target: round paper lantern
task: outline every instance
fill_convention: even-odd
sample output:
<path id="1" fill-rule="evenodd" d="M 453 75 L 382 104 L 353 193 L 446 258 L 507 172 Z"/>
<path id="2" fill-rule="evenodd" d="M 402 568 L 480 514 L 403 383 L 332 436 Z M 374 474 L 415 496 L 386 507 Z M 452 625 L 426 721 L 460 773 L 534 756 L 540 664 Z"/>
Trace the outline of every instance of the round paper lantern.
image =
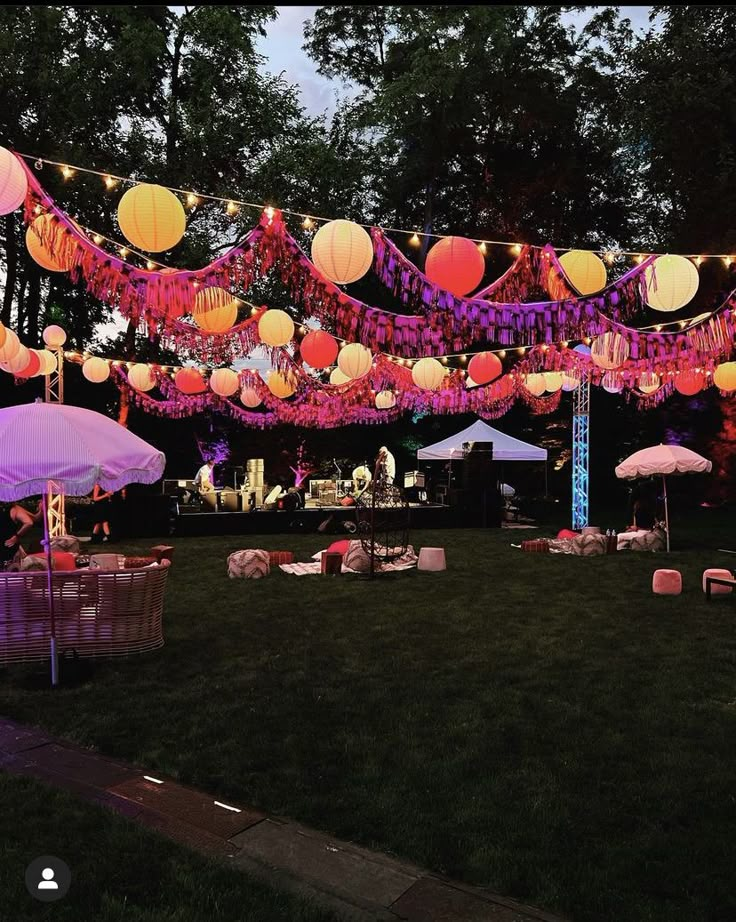
<path id="1" fill-rule="evenodd" d="M 339 367 L 335 367 L 332 371 L 330 375 L 330 384 L 337 386 L 348 382 L 352 379 L 345 374 L 344 374 Z"/>
<path id="2" fill-rule="evenodd" d="M 44 226 L 52 220 L 52 215 L 44 214 L 36 218 L 26 230 L 25 241 L 29 253 L 36 263 L 48 271 L 55 272 L 68 272 L 71 268 L 71 260 L 62 260 L 50 253 L 37 234 L 43 232 Z"/>
<path id="3" fill-rule="evenodd" d="M 471 389 L 479 386 L 475 380 L 474 380 L 468 373 L 465 378 L 465 385 L 466 389 Z"/>
<path id="4" fill-rule="evenodd" d="M 591 350 L 589 346 L 581 343 L 572 350 L 581 355 L 588 356 L 591 354 Z"/>
<path id="5" fill-rule="evenodd" d="M 644 372 L 639 376 L 638 385 L 640 391 L 645 394 L 651 394 L 660 388 L 660 378 L 655 372 Z"/>
<path id="6" fill-rule="evenodd" d="M 505 399 L 513 395 L 514 389 L 514 384 L 511 376 L 507 374 L 493 383 L 490 389 L 490 396 L 495 400 Z"/>
<path id="7" fill-rule="evenodd" d="M 186 219 L 184 209 L 176 195 L 160 185 L 144 183 L 140 183 L 125 192 L 118 205 L 118 222 L 121 230 L 129 242 L 139 249 L 151 252 L 160 252 L 170 249 L 179 243 L 186 231 Z"/>
<path id="8" fill-rule="evenodd" d="M 445 371 L 444 367 L 437 359 L 428 357 L 423 358 L 416 362 L 412 369 L 412 378 L 415 385 L 421 389 L 433 391 L 438 390 L 441 386 L 445 376 Z"/>
<path id="9" fill-rule="evenodd" d="M 0 362 L 0 367 L 5 371 L 17 375 L 27 366 L 30 358 L 29 351 L 24 345 L 19 344 L 18 348 L 12 356 Z"/>
<path id="10" fill-rule="evenodd" d="M 307 334 L 301 342 L 300 351 L 303 361 L 315 369 L 322 369 L 333 365 L 338 353 L 338 344 L 334 337 L 325 331 L 317 330 Z"/>
<path id="11" fill-rule="evenodd" d="M 267 345 L 274 347 L 279 347 L 288 343 L 294 335 L 294 324 L 292 319 L 285 311 L 278 309 L 272 309 L 267 311 L 259 318 L 258 329 L 260 340 Z"/>
<path id="12" fill-rule="evenodd" d="M 539 373 L 537 374 L 527 374 L 524 380 L 524 385 L 529 392 L 534 396 L 541 396 L 544 392 L 546 388 L 546 384 L 544 374 Z"/>
<path id="13" fill-rule="evenodd" d="M 482 352 L 472 357 L 468 367 L 468 373 L 474 381 L 481 385 L 489 383 L 497 378 L 502 374 L 503 368 L 502 363 L 494 353 L 488 352 Z"/>
<path id="14" fill-rule="evenodd" d="M 7 149 L 0 147 L 0 215 L 6 215 L 16 210 L 25 200 L 27 189 L 27 177 L 18 159 Z"/>
<path id="15" fill-rule="evenodd" d="M 597 292 L 605 287 L 607 280 L 607 274 L 605 265 L 597 255 L 589 251 L 581 250 L 570 250 L 562 255 L 559 260 L 567 278 L 574 288 L 583 296 Z"/>
<path id="16" fill-rule="evenodd" d="M 16 333 L 9 329 L 5 329 L 6 334 L 5 339 L 0 349 L 0 363 L 8 361 L 14 357 L 19 350 L 21 345 L 18 337 Z"/>
<path id="17" fill-rule="evenodd" d="M 562 390 L 566 392 L 570 392 L 576 390 L 579 386 L 581 382 L 580 378 L 569 372 L 563 373 Z"/>
<path id="18" fill-rule="evenodd" d="M 129 384 L 138 391 L 146 392 L 151 390 L 155 387 L 156 383 L 155 377 L 150 367 L 144 363 L 138 363 L 131 366 L 127 373 Z"/>
<path id="19" fill-rule="evenodd" d="M 311 249 L 312 260 L 316 267 L 326 278 L 338 284 L 349 284 L 363 277 L 370 268 L 373 258 L 373 246 L 369 234 L 359 225 L 347 220 L 340 219 L 329 222 L 321 227 L 314 236 Z"/>
<path id="20" fill-rule="evenodd" d="M 255 388 L 251 386 L 247 386 L 241 390 L 240 399 L 243 405 L 249 408 L 257 408 L 262 402 L 261 398 Z"/>
<path id="21" fill-rule="evenodd" d="M 272 394 L 276 397 L 283 399 L 291 396 L 295 391 L 295 384 L 292 378 L 278 371 L 272 371 L 268 378 L 267 385 Z"/>
<path id="22" fill-rule="evenodd" d="M 716 387 L 723 391 L 728 392 L 736 390 L 736 362 L 726 362 L 720 364 L 715 370 L 713 376 L 713 382 Z"/>
<path id="23" fill-rule="evenodd" d="M 0 349 L 4 346 L 7 334 L 7 331 L 4 325 L 0 321 Z"/>
<path id="24" fill-rule="evenodd" d="M 39 374 L 41 366 L 39 355 L 36 350 L 28 349 L 28 362 L 22 369 L 17 372 L 17 377 L 27 379 L 34 377 Z"/>
<path id="25" fill-rule="evenodd" d="M 375 403 L 376 408 L 380 410 L 385 410 L 393 408 L 396 403 L 396 398 L 394 392 L 387 390 L 382 390 L 376 394 Z"/>
<path id="26" fill-rule="evenodd" d="M 689 371 L 680 372 L 675 376 L 674 383 L 675 389 L 681 394 L 687 396 L 693 396 L 697 394 L 704 388 L 706 380 L 705 375 L 702 371 L 688 370 Z"/>
<path id="27" fill-rule="evenodd" d="M 213 371 L 210 377 L 209 382 L 210 389 L 219 396 L 224 397 L 228 397 L 234 394 L 239 388 L 239 377 L 237 373 L 231 369 L 227 368 L 220 368 Z"/>
<path id="28" fill-rule="evenodd" d="M 45 344 L 51 349 L 59 349 L 65 344 L 67 337 L 66 332 L 59 325 L 50 325 L 45 328 L 42 335 Z"/>
<path id="29" fill-rule="evenodd" d="M 46 349 L 43 349 L 38 351 L 41 366 L 39 373 L 41 375 L 48 376 L 57 370 L 58 366 L 57 356 L 52 352 Z"/>
<path id="30" fill-rule="evenodd" d="M 178 370 L 174 377 L 174 382 L 176 386 L 183 394 L 190 395 L 200 394 L 207 390 L 207 384 L 199 370 L 195 368 L 187 367 Z"/>
<path id="31" fill-rule="evenodd" d="M 611 394 L 617 394 L 621 392 L 623 388 L 622 381 L 614 371 L 608 371 L 603 377 L 601 381 L 601 385 L 605 391 Z"/>
<path id="32" fill-rule="evenodd" d="M 467 238 L 451 236 L 439 240 L 428 252 L 425 267 L 425 274 L 433 283 L 457 296 L 462 297 L 477 288 L 481 281 L 485 272 L 485 261 L 476 244 Z"/>
<path id="33" fill-rule="evenodd" d="M 105 360 L 99 357 L 90 357 L 82 364 L 82 372 L 84 376 L 89 382 L 97 384 L 102 383 L 108 379 L 110 375 L 110 366 Z"/>
<path id="34" fill-rule="evenodd" d="M 192 311 L 192 315 L 197 326 L 203 331 L 214 334 L 220 334 L 230 330 L 237 320 L 239 302 L 228 292 L 221 288 L 206 288 L 197 293 Z"/>
<path id="35" fill-rule="evenodd" d="M 545 390 L 550 393 L 554 393 L 560 390 L 563 384 L 563 374 L 560 372 L 545 372 L 544 374 Z"/>
<path id="36" fill-rule="evenodd" d="M 591 357 L 594 364 L 605 370 L 612 370 L 620 367 L 629 358 L 629 344 L 618 332 L 610 331 L 596 337 L 593 341 L 591 347 Z"/>
<path id="37" fill-rule="evenodd" d="M 657 258 L 652 265 L 645 270 L 646 295 L 647 304 L 654 309 L 667 312 L 677 310 L 689 302 L 697 292 L 699 285 L 699 275 L 696 267 L 690 259 L 677 255 L 665 255 Z"/>
<path id="38" fill-rule="evenodd" d="M 340 351 L 337 359 L 339 368 L 348 379 L 356 379 L 361 377 L 370 371 L 372 365 L 373 357 L 371 351 L 364 346 L 358 343 L 351 343 L 344 346 Z"/>

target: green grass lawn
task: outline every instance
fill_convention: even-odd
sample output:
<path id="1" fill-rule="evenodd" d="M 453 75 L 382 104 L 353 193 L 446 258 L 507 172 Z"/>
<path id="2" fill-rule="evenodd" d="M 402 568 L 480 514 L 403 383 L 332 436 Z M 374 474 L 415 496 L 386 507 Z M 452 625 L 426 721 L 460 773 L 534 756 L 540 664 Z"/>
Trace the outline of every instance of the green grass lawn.
<path id="1" fill-rule="evenodd" d="M 302 560 L 326 543 L 319 535 L 175 540 L 176 556 L 168 591 L 165 621 L 166 647 L 150 655 L 99 663 L 89 684 L 55 691 L 34 689 L 29 666 L 0 672 L 1 712 L 195 785 L 418 862 L 433 870 L 571 915 L 578 922 L 725 922 L 736 918 L 734 843 L 736 836 L 736 599 L 706 603 L 699 584 L 704 566 L 736 564 L 714 548 L 732 546 L 726 521 L 721 531 L 702 512 L 689 528 L 675 530 L 680 549 L 668 556 L 627 553 L 595 559 L 521 553 L 509 546 L 536 532 L 490 531 L 414 532 L 414 544 L 446 546 L 449 571 L 438 575 L 412 572 L 367 581 L 348 577 L 291 577 L 278 572 L 259 582 L 227 579 L 226 554 L 241 546 L 293 549 Z M 682 569 L 686 591 L 679 598 L 651 596 L 651 572 L 660 565 Z"/>
<path id="2" fill-rule="evenodd" d="M 237 871 L 200 856 L 103 809 L 83 803 L 66 792 L 55 791 L 30 780 L 0 775 L 0 811 L 3 834 L 0 843 L 0 917 L 7 922 L 46 919 L 58 922 L 233 922 L 328 922 L 334 918 L 303 901 L 272 890 Z M 49 853 L 67 862 L 72 872 L 72 885 L 66 898 L 45 906 L 30 897 L 24 883 L 25 867 L 36 858 Z"/>

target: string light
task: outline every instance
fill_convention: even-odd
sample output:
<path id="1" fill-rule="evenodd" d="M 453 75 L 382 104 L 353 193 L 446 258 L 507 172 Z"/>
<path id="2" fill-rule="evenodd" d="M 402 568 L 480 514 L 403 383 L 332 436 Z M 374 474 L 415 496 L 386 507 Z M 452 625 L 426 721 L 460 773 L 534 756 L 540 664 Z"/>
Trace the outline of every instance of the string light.
<path id="1" fill-rule="evenodd" d="M 308 216 L 306 216 L 303 221 L 302 224 L 303 229 L 307 230 L 311 230 L 314 226 L 315 222 Z"/>
<path id="2" fill-rule="evenodd" d="M 695 258 L 695 262 L 698 267 L 702 264 L 703 260 L 703 256 L 698 256 Z"/>
<path id="3" fill-rule="evenodd" d="M 511 254 L 515 256 L 519 256 L 521 252 L 522 248 L 520 244 L 516 243 L 510 247 Z"/>
<path id="4" fill-rule="evenodd" d="M 129 251 L 127 247 L 121 247 L 119 251 L 120 256 L 124 259 L 129 255 Z"/>
<path id="5" fill-rule="evenodd" d="M 233 215 L 237 214 L 239 209 L 237 204 L 234 201 L 230 200 L 227 204 L 226 210 L 229 215 Z"/>
<path id="6" fill-rule="evenodd" d="M 415 247 L 419 247 L 421 244 L 420 238 L 416 230 L 412 235 L 409 240 L 409 245 Z"/>
<path id="7" fill-rule="evenodd" d="M 488 255 L 487 254 L 487 247 L 485 241 L 481 241 L 481 242 L 478 246 L 478 251 L 484 256 Z"/>
<path id="8" fill-rule="evenodd" d="M 615 257 L 615 253 L 610 250 L 604 253 L 604 259 L 610 266 L 614 261 Z"/>
<path id="9" fill-rule="evenodd" d="M 731 266 L 732 261 L 733 261 L 731 256 L 727 256 L 722 259 L 724 263 L 727 268 Z"/>
<path id="10" fill-rule="evenodd" d="M 197 195 L 191 192 L 187 194 L 186 201 L 187 207 L 192 207 L 196 206 L 199 202 Z"/>
<path id="11" fill-rule="evenodd" d="M 117 180 L 112 177 L 109 173 L 104 179 L 105 185 L 108 190 L 112 190 L 117 184 Z"/>
<path id="12" fill-rule="evenodd" d="M 74 170 L 69 167 L 68 165 L 64 165 L 61 170 L 63 178 L 66 180 L 70 179 L 74 174 Z"/>
<path id="13" fill-rule="evenodd" d="M 156 267 L 156 265 L 151 259 L 147 260 L 147 268 L 149 271 L 153 271 Z"/>
<path id="14" fill-rule="evenodd" d="M 275 209 L 271 205 L 264 207 L 264 212 L 268 219 L 272 221 L 275 213 Z"/>

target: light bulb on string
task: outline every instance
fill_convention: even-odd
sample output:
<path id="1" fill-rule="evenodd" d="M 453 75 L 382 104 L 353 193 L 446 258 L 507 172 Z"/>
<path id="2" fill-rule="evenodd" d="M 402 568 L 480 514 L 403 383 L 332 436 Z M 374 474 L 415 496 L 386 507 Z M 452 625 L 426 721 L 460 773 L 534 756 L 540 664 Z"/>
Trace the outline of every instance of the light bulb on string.
<path id="1" fill-rule="evenodd" d="M 112 176 L 108 174 L 104 178 L 104 182 L 107 190 L 112 190 L 117 184 L 117 180 L 112 177 Z"/>
<path id="2" fill-rule="evenodd" d="M 314 226 L 315 222 L 308 216 L 305 216 L 303 222 L 302 220 L 302 225 L 303 229 L 307 230 L 311 230 Z"/>
<path id="3" fill-rule="evenodd" d="M 723 261 L 725 265 L 727 268 L 731 265 L 733 260 L 732 257 L 728 256 L 724 257 Z"/>
<path id="4" fill-rule="evenodd" d="M 129 255 L 129 251 L 127 247 L 121 247 L 119 251 L 120 256 L 124 259 Z"/>
<path id="5" fill-rule="evenodd" d="M 93 237 L 93 242 L 98 246 L 102 244 L 104 239 L 101 235 L 97 234 L 96 233 Z"/>
<path id="6" fill-rule="evenodd" d="M 238 213 L 238 206 L 234 201 L 230 200 L 227 204 L 226 209 L 227 213 L 232 216 Z"/>
<path id="7" fill-rule="evenodd" d="M 510 247 L 510 252 L 515 256 L 519 256 L 523 247 L 517 243 Z"/>
<path id="8" fill-rule="evenodd" d="M 420 238 L 417 232 L 415 231 L 409 240 L 409 245 L 415 247 L 419 247 L 421 244 Z"/>
<path id="9" fill-rule="evenodd" d="M 147 268 L 149 271 L 153 271 L 156 267 L 156 265 L 153 261 L 149 260 L 147 260 Z"/>
<path id="10" fill-rule="evenodd" d="M 70 179 L 74 174 L 74 170 L 69 167 L 68 165 L 64 165 L 61 169 L 62 176 L 66 180 Z"/>
<path id="11" fill-rule="evenodd" d="M 189 208 L 196 206 L 199 202 L 197 195 L 191 192 L 187 194 L 186 200 L 186 204 Z"/>
<path id="12" fill-rule="evenodd" d="M 478 249 L 480 253 L 484 256 L 487 255 L 487 247 L 485 241 L 481 241 L 478 245 Z"/>

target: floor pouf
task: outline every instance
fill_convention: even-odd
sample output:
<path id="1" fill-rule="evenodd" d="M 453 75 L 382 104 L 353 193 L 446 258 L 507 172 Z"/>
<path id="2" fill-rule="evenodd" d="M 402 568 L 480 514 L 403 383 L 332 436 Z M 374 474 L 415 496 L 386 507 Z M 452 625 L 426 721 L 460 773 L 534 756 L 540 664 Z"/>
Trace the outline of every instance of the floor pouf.
<path id="1" fill-rule="evenodd" d="M 706 592 L 706 578 L 709 577 L 732 580 L 734 577 L 731 571 L 721 568 L 710 568 L 703 571 L 702 587 L 704 592 Z M 711 586 L 711 594 L 727 594 L 732 592 L 732 587 L 713 584 Z"/>
<path id="2" fill-rule="evenodd" d="M 571 541 L 572 550 L 575 555 L 582 556 L 594 556 L 606 554 L 606 536 L 599 534 L 584 534 L 576 537 Z"/>
<path id="3" fill-rule="evenodd" d="M 228 568 L 228 577 L 233 578 L 262 578 L 270 573 L 270 559 L 268 551 L 257 549 L 247 549 L 234 552 L 227 558 Z"/>
<path id="4" fill-rule="evenodd" d="M 658 569 L 653 573 L 652 589 L 655 594 L 666 595 L 679 595 L 682 591 L 682 579 L 680 571 L 669 569 Z"/>
<path id="5" fill-rule="evenodd" d="M 421 571 L 434 572 L 442 571 L 446 570 L 446 561 L 444 548 L 430 547 L 424 547 L 420 549 L 417 564 L 417 569 Z"/>

